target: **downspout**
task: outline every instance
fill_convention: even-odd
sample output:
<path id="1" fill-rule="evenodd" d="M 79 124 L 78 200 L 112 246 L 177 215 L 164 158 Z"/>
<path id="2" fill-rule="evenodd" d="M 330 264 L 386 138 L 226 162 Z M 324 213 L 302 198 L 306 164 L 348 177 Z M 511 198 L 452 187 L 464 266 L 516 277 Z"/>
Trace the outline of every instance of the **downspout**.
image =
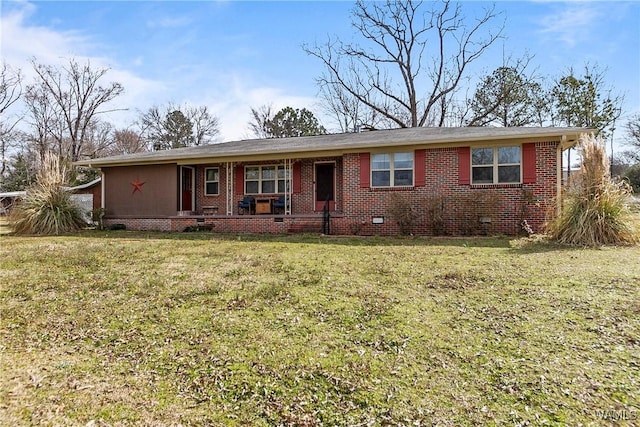
<path id="1" fill-rule="evenodd" d="M 285 176 L 286 180 L 285 191 L 285 204 L 284 211 L 285 215 L 291 215 L 292 211 L 291 210 L 292 203 L 291 200 L 293 192 L 293 165 L 294 161 L 290 158 L 285 160 Z"/>
<path id="2" fill-rule="evenodd" d="M 104 210 L 105 208 L 105 175 L 104 171 L 101 171 L 101 209 Z"/>
<path id="3" fill-rule="evenodd" d="M 562 154 L 563 148 L 567 141 L 567 135 L 562 135 L 560 144 L 558 145 L 557 152 L 557 158 L 556 173 L 557 177 L 556 200 L 556 214 L 558 217 L 561 213 L 562 207 Z"/>

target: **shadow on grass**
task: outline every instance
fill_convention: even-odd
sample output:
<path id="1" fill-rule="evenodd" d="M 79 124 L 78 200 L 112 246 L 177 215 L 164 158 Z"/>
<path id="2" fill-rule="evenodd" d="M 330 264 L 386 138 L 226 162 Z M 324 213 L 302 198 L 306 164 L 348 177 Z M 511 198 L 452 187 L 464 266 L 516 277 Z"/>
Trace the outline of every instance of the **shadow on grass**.
<path id="1" fill-rule="evenodd" d="M 590 248 L 556 243 L 541 237 L 534 237 L 530 238 L 504 235 L 488 236 L 368 236 L 305 234 L 261 234 L 239 233 L 220 233 L 208 231 L 179 232 L 112 230 L 99 230 L 87 229 L 80 232 L 63 234 L 56 236 L 17 236 L 12 233 L 3 234 L 3 237 L 61 237 L 98 238 L 132 240 L 164 240 L 187 241 L 262 242 L 294 244 L 303 244 L 380 247 L 401 246 L 426 247 L 497 248 L 505 249 L 515 254 L 523 254 L 557 252 L 568 252 L 582 250 L 598 250 L 602 248 Z"/>
<path id="2" fill-rule="evenodd" d="M 161 239 L 181 241 L 215 241 L 262 242 L 300 244 L 359 246 L 429 246 L 485 248 L 501 248 L 508 249 L 512 248 L 513 236 L 454 236 L 439 237 L 417 236 L 394 236 L 390 237 L 374 236 L 349 236 L 310 234 L 264 234 L 218 233 L 207 231 L 185 232 L 131 231 L 122 230 L 104 231 L 92 230 L 74 234 L 73 236 L 93 238 L 128 239 Z"/>
<path id="3" fill-rule="evenodd" d="M 568 252 L 587 249 L 598 249 L 596 248 L 586 248 L 584 247 L 558 243 L 547 239 L 543 237 L 532 237 L 530 238 L 522 238 L 512 241 L 511 243 L 510 251 L 519 254 L 544 253 L 553 252 Z"/>

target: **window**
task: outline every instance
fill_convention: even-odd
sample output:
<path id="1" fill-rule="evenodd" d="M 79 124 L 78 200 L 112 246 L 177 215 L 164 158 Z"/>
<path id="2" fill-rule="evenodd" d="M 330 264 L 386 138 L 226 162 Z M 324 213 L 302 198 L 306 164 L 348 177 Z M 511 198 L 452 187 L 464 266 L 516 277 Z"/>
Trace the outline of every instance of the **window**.
<path id="1" fill-rule="evenodd" d="M 506 147 L 473 148 L 471 152 L 472 178 L 472 184 L 521 183 L 521 146 L 508 146 Z"/>
<path id="2" fill-rule="evenodd" d="M 413 186 L 413 169 L 414 161 L 412 152 L 402 153 L 372 154 L 371 159 L 371 163 L 372 179 L 371 183 L 372 187 L 386 187 Z"/>
<path id="3" fill-rule="evenodd" d="M 268 165 L 270 166 L 250 166 L 245 168 L 245 194 L 271 194 L 284 193 L 288 187 L 287 186 L 289 179 L 289 172 L 282 166 Z"/>
<path id="4" fill-rule="evenodd" d="M 205 168 L 205 195 L 209 196 L 210 195 L 219 195 L 219 168 Z"/>

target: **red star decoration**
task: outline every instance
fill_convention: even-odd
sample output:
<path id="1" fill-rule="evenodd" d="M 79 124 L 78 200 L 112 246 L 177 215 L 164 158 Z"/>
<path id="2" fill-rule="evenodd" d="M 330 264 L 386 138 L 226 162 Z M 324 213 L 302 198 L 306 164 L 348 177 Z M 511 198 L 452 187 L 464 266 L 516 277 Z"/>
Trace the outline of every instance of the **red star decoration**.
<path id="1" fill-rule="evenodd" d="M 136 179 L 136 180 L 130 183 L 132 185 L 133 189 L 132 194 L 135 194 L 136 192 L 137 191 L 142 192 L 142 186 L 146 183 L 144 182 L 143 182 L 138 179 Z"/>

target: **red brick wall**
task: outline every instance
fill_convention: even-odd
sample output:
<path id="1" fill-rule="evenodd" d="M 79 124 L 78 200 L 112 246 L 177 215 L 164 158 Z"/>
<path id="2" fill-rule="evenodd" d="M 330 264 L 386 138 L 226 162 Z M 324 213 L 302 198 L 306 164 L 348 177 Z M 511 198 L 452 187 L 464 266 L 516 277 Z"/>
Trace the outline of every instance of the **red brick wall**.
<path id="1" fill-rule="evenodd" d="M 424 157 L 425 185 L 406 189 L 362 188 L 360 184 L 360 153 L 348 153 L 340 158 L 306 159 L 298 161 L 302 175 L 300 192 L 295 193 L 292 198 L 293 215 L 313 214 L 314 210 L 314 164 L 319 161 L 333 161 L 336 166 L 336 209 L 339 213 L 332 218 L 331 230 L 334 234 L 394 235 L 402 231 L 391 214 L 392 207 L 400 200 L 412 209 L 414 221 L 407 231 L 421 235 L 443 234 L 454 235 L 504 233 L 515 234 L 520 232 L 523 219 L 536 231 L 540 231 L 556 197 L 557 142 L 538 142 L 535 146 L 537 179 L 535 183 L 502 185 L 471 185 L 458 183 L 459 167 L 458 147 L 427 149 Z M 296 219 L 284 216 L 278 223 L 273 216 L 238 216 L 226 217 L 226 177 L 225 164 L 209 166 L 220 167 L 220 196 L 204 196 L 204 169 L 210 165 L 196 166 L 196 211 L 201 212 L 202 206 L 218 206 L 220 216 L 193 217 L 147 218 L 110 218 L 107 223 L 122 223 L 131 229 L 179 231 L 190 225 L 212 225 L 215 232 L 285 233 Z M 373 224 L 373 217 L 383 218 L 383 224 Z M 241 197 L 234 194 L 234 204 Z"/>
<path id="2" fill-rule="evenodd" d="M 226 214 L 226 187 L 227 181 L 226 164 L 210 164 L 208 165 L 197 165 L 195 175 L 196 197 L 196 205 L 194 210 L 198 213 L 202 213 L 202 206 L 209 206 L 218 207 L 218 214 Z M 214 196 L 205 196 L 205 169 L 214 167 L 219 169 L 219 194 Z"/>
<path id="3" fill-rule="evenodd" d="M 462 185 L 458 183 L 458 148 L 427 149 L 425 159 L 425 186 L 406 189 L 392 189 L 360 188 L 360 155 L 356 153 L 345 154 L 343 158 L 344 170 L 344 216 L 331 222 L 335 234 L 366 234 L 387 235 L 400 233 L 400 228 L 389 213 L 391 205 L 400 196 L 414 211 L 415 222 L 409 231 L 415 234 L 474 234 L 497 233 L 518 234 L 521 230 L 521 223 L 524 219 L 536 231 L 540 230 L 556 195 L 557 142 L 542 142 L 536 144 L 536 182 L 531 184 L 503 185 Z M 441 220 L 434 229 L 434 214 L 430 209 L 435 203 L 440 207 Z M 372 224 L 373 217 L 385 218 L 383 224 Z"/>
<path id="4" fill-rule="evenodd" d="M 216 217 L 212 216 L 198 217 L 193 216 L 162 218 L 113 218 L 104 220 L 105 228 L 115 224 L 124 224 L 128 230 L 161 231 L 165 231 L 180 232 L 191 226 L 212 226 L 212 230 L 216 232 L 239 233 L 253 233 L 257 234 L 264 233 L 278 234 L 279 233 L 287 233 L 292 224 L 297 220 L 292 217 L 278 217 L 283 219 L 277 222 L 274 216 L 246 216 Z"/>
<path id="5" fill-rule="evenodd" d="M 124 224 L 128 230 L 160 231 L 171 231 L 171 219 L 167 218 L 110 218 L 104 219 L 103 223 L 106 228 L 115 224 Z"/>

